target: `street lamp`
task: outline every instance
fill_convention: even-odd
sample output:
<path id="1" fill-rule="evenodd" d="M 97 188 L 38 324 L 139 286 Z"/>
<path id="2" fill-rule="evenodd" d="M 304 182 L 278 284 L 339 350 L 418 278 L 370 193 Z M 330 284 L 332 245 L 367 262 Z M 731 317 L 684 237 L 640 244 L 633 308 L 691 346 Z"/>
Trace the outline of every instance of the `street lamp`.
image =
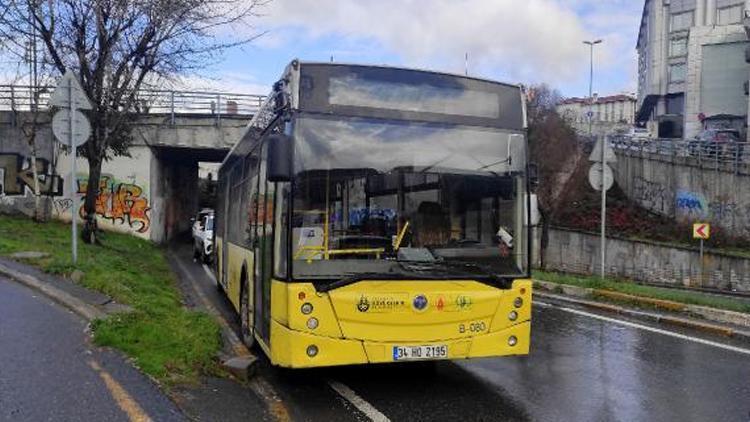
<path id="1" fill-rule="evenodd" d="M 588 97 L 589 105 L 588 115 L 589 119 L 589 137 L 592 138 L 593 109 L 593 73 L 594 69 L 593 64 L 593 56 L 594 46 L 603 42 L 603 40 L 599 39 L 598 40 L 588 41 L 583 41 L 583 43 L 590 46 L 590 72 L 589 95 Z"/>
<path id="2" fill-rule="evenodd" d="M 603 136 L 600 143 L 601 147 L 601 155 L 600 160 L 601 172 L 600 176 L 601 184 L 601 252 L 601 276 L 603 280 L 606 273 L 606 190 L 604 178 L 605 169 L 607 165 L 605 158 L 605 152 L 607 145 L 607 140 Z M 593 137 L 592 131 L 593 119 L 593 54 L 594 46 L 603 42 L 601 39 L 582 42 L 590 47 L 590 73 L 589 96 L 589 139 Z"/>

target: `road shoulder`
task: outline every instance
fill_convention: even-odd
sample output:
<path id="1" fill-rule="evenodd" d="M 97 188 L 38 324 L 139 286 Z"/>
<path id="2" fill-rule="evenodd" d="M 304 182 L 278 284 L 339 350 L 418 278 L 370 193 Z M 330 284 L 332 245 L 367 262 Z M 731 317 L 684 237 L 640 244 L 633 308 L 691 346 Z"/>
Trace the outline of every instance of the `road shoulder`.
<path id="1" fill-rule="evenodd" d="M 585 288 L 555 283 L 535 279 L 534 297 L 546 301 L 560 302 L 634 319 L 676 327 L 689 329 L 750 343 L 750 315 L 741 313 L 650 298 L 596 289 Z"/>

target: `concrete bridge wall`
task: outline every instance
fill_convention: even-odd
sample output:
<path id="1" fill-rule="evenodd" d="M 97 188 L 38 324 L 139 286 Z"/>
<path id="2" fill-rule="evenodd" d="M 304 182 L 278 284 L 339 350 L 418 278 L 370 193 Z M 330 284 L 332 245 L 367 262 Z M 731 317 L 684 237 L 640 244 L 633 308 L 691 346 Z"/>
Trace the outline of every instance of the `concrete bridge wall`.
<path id="1" fill-rule="evenodd" d="M 98 222 L 102 228 L 131 234 L 158 242 L 164 242 L 189 229 L 189 219 L 198 209 L 198 162 L 219 162 L 240 136 L 249 119 L 248 115 L 223 118 L 218 126 L 215 117 L 195 116 L 178 116 L 174 123 L 168 117 L 150 115 L 143 118 L 134 129 L 134 143 L 129 150 L 129 157 L 116 157 L 104 163 L 97 201 Z M 31 170 L 31 152 L 22 130 L 24 116 L 15 116 L 9 112 L 0 112 L 0 213 L 17 213 L 32 215 L 34 211 L 33 188 L 33 176 Z M 85 194 L 89 168 L 85 159 L 78 158 L 76 175 L 72 177 L 69 158 L 53 141 L 48 116 L 43 115 L 41 129 L 37 142 L 39 180 L 42 188 L 44 209 L 47 215 L 53 218 L 69 221 L 72 215 L 71 178 L 75 176 L 79 211 Z"/>
<path id="2" fill-rule="evenodd" d="M 705 162 L 701 164 L 696 158 L 665 155 L 654 153 L 617 151 L 618 163 L 611 165 L 615 171 L 615 179 L 628 196 L 647 209 L 659 214 L 670 217 L 682 222 L 710 222 L 716 227 L 740 236 L 750 237 L 750 166 L 746 163 L 738 164 Z"/>

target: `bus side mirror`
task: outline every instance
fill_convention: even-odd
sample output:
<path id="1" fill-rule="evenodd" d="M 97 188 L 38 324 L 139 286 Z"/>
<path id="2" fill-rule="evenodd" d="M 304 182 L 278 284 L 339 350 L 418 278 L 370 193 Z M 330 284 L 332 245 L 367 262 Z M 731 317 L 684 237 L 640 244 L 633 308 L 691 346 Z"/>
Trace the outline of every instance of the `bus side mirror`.
<path id="1" fill-rule="evenodd" d="M 290 136 L 282 134 L 274 134 L 269 136 L 268 145 L 267 168 L 266 167 L 268 181 L 273 182 L 288 182 L 292 180 L 293 170 L 293 140 Z"/>

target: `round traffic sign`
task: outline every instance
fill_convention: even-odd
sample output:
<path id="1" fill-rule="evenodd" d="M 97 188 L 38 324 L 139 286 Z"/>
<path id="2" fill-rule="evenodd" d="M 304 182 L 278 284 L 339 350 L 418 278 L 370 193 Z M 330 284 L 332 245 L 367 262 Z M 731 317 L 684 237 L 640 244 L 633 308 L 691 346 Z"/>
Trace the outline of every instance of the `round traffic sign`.
<path id="1" fill-rule="evenodd" d="M 614 176 L 612 168 L 608 165 L 597 162 L 593 164 L 589 172 L 589 182 L 595 190 L 600 191 L 602 187 L 602 176 L 604 183 L 604 189 L 607 190 L 611 189 L 614 183 Z"/>
<path id="2" fill-rule="evenodd" d="M 52 122 L 52 128 L 56 139 L 61 143 L 69 147 L 72 140 L 73 146 L 77 147 L 85 143 L 91 134 L 91 126 L 86 116 L 78 110 L 73 110 L 72 114 L 74 121 L 74 132 L 71 137 L 70 126 L 71 113 L 69 109 L 60 109 L 54 116 Z"/>

